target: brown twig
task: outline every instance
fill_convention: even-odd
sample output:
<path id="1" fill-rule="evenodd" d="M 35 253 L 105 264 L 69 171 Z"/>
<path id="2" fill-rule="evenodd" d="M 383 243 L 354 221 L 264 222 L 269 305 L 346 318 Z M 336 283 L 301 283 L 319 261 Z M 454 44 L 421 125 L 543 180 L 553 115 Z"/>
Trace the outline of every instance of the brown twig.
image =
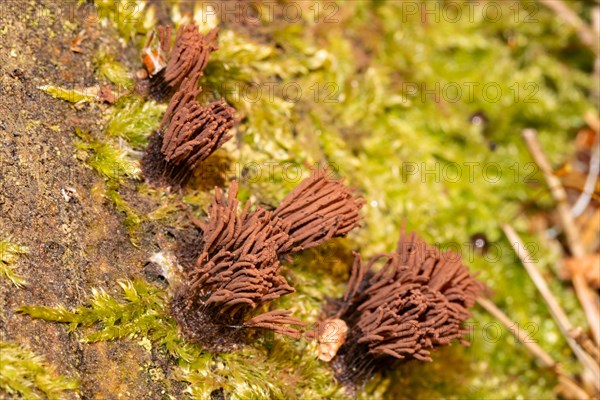
<path id="1" fill-rule="evenodd" d="M 596 363 L 600 364 L 600 352 L 599 350 L 590 339 L 582 330 L 579 326 L 570 332 L 570 334 L 579 345 L 593 357 Z"/>
<path id="2" fill-rule="evenodd" d="M 511 328 L 516 325 L 511 319 L 490 300 L 481 297 L 477 299 L 477 303 L 501 323 L 524 345 L 529 352 L 541 362 L 544 366 L 553 370 L 558 376 L 560 383 L 567 392 L 569 398 L 578 399 L 588 399 L 591 397 L 577 383 L 570 375 L 563 371 L 553 358 L 535 342 L 531 341 L 528 336 L 521 330 Z"/>
<path id="3" fill-rule="evenodd" d="M 540 273 L 532 260 L 532 256 L 527 250 L 521 239 L 511 226 L 503 224 L 502 228 L 515 252 L 521 261 L 535 285 L 547 304 L 550 311 L 560 330 L 582 366 L 590 372 L 594 378 L 596 387 L 600 390 L 600 369 L 591 356 L 581 348 L 581 347 L 573 338 L 570 333 L 574 329 L 566 314 L 556 299 L 551 292 L 546 282 Z"/>
<path id="4" fill-rule="evenodd" d="M 577 258 L 581 257 L 585 255 L 585 250 L 579 237 L 579 233 L 575 224 L 567 199 L 566 192 L 558 177 L 554 175 L 553 171 L 537 139 L 537 132 L 532 129 L 527 129 L 523 131 L 523 136 L 531 154 L 537 164 L 543 173 L 553 196 L 557 203 L 557 209 L 567 240 L 572 255 Z M 593 337 L 597 345 L 600 345 L 600 310 L 598 307 L 599 301 L 598 296 L 589 286 L 584 276 L 580 273 L 575 273 L 572 279 L 577 295 L 586 315 Z"/>
<path id="5" fill-rule="evenodd" d="M 563 373 L 557 372 L 558 374 L 559 382 L 562 387 L 562 392 L 567 399 L 580 400 L 586 400 L 593 398 L 583 389 L 571 378 L 570 378 Z"/>
<path id="6" fill-rule="evenodd" d="M 505 314 L 490 300 L 481 297 L 477 299 L 477 303 L 507 328 L 543 365 L 549 368 L 555 368 L 557 364 L 552 357 L 535 342 L 531 341 L 526 333 L 519 329 L 512 329 L 515 325 L 506 314 Z"/>
<path id="7" fill-rule="evenodd" d="M 599 43 L 598 38 L 591 27 L 586 24 L 576 13 L 561 0 L 540 0 L 541 3 L 555 12 L 558 18 L 562 19 L 566 23 L 574 28 L 581 41 L 596 54 L 600 54 L 599 47 Z"/>
<path id="8" fill-rule="evenodd" d="M 581 256 L 585 253 L 580 241 L 579 234 L 570 212 L 570 208 L 567 201 L 567 194 L 559 179 L 554 173 L 552 168 L 545 155 L 537 138 L 537 132 L 533 129 L 524 129 L 523 136 L 530 152 L 536 163 L 540 168 L 546 180 L 552 194 L 557 203 L 557 208 L 568 243 L 570 249 L 575 257 Z"/>

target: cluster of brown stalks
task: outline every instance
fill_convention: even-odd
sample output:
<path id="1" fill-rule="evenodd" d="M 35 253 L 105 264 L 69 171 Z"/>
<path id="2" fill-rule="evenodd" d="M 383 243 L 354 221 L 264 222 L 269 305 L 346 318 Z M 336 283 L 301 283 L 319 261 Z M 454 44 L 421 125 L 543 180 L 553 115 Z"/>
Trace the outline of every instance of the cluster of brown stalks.
<path id="1" fill-rule="evenodd" d="M 352 391 L 361 386 L 381 367 L 386 366 L 397 360 L 407 361 L 412 360 L 431 361 L 430 352 L 433 348 L 449 345 L 454 339 L 466 344 L 463 338 L 466 330 L 463 324 L 470 316 L 468 308 L 473 306 L 482 288 L 480 284 L 462 263 L 459 255 L 452 253 L 444 253 L 422 241 L 415 233 L 408 235 L 403 232 L 395 253 L 377 255 L 366 263 L 356 253 L 346 294 L 328 312 L 330 320 L 342 320 L 347 328 L 346 338 L 331 361 L 336 377 Z M 374 266 L 382 263 L 381 268 L 376 270 Z"/>
<path id="2" fill-rule="evenodd" d="M 290 316 L 288 311 L 278 310 L 259 314 L 253 318 L 249 318 L 251 313 L 283 295 L 295 291 L 280 273 L 282 258 L 291 252 L 316 246 L 333 237 L 343 236 L 358 224 L 362 201 L 338 180 L 328 176 L 328 171 L 317 169 L 282 201 L 281 206 L 271 212 L 257 206 L 253 211 L 249 202 L 238 213 L 237 185 L 234 181 L 226 198 L 217 187 L 214 202 L 210 205 L 208 221 L 200 226 L 203 233 L 203 242 L 201 254 L 195 266 L 186 269 L 183 282 L 176 292 L 172 306 L 173 313 L 186 337 L 215 350 L 228 350 L 243 342 L 245 335 L 244 328 L 257 328 L 268 329 L 297 338 L 301 333 L 288 325 L 306 325 L 299 320 Z"/>
<path id="3" fill-rule="evenodd" d="M 203 240 L 201 253 L 195 265 L 185 269 L 183 282 L 176 290 L 171 309 L 185 336 L 214 350 L 228 350 L 243 342 L 246 328 L 270 330 L 298 338 L 302 332 L 292 326 L 306 325 L 284 310 L 258 311 L 273 300 L 295 291 L 280 273 L 282 259 L 287 254 L 319 245 L 330 238 L 344 235 L 357 225 L 362 203 L 348 188 L 318 172 L 298 185 L 273 212 L 246 204 L 240 214 L 236 182 L 232 184 L 226 198 L 218 188 L 206 223 L 201 225 Z M 442 253 L 413 234 L 407 235 L 403 232 L 395 253 L 377 255 L 365 263 L 356 253 L 347 290 L 343 298 L 333 301 L 326 309 L 327 319 L 316 332 L 307 331 L 307 338 L 331 339 L 320 344 L 320 358 L 331 363 L 336 376 L 351 392 L 364 385 L 377 370 L 392 363 L 414 360 L 431 361 L 430 351 L 456 340 L 464 344 L 465 322 L 470 316 L 468 309 L 477 302 L 508 327 L 515 324 L 489 300 L 479 297 L 483 287 L 469 272 L 456 254 Z M 194 23 L 180 28 L 172 52 L 170 48 L 170 27 L 158 27 L 158 49 L 145 48 L 142 57 L 150 76 L 150 94 L 157 99 L 175 91 L 158 132 L 152 139 L 143 165 L 146 177 L 155 183 L 181 185 L 196 166 L 232 137 L 228 133 L 235 122 L 232 109 L 221 100 L 203 107 L 196 100 L 201 91 L 198 82 L 216 45 L 216 29 L 203 36 Z M 541 168 L 558 203 L 558 211 L 575 267 L 572 278 L 573 284 L 589 322 L 591 338 L 583 330 L 572 325 L 529 256 L 517 233 L 507 224 L 503 228 L 544 299 L 584 372 L 579 377 L 567 373 L 540 347 L 517 332 L 516 336 L 544 365 L 553 369 L 559 377 L 561 394 L 569 398 L 590 398 L 600 394 L 600 316 L 598 296 L 590 287 L 579 265 L 589 258 L 580 243 L 564 190 L 545 159 L 533 131 L 526 131 L 525 137 L 532 154 Z M 561 15 L 566 22 L 574 26 L 582 42 L 596 50 L 591 28 L 585 24 L 561 1 L 541 1 Z"/>
<path id="4" fill-rule="evenodd" d="M 186 77 L 191 77 L 195 80 L 199 79 L 207 65 L 210 54 L 214 51 L 218 49 L 216 42 L 218 33 L 218 29 L 213 29 L 205 35 L 200 34 L 198 26 L 194 23 L 183 26 L 178 30 L 174 46 L 165 69 L 164 79 L 170 86 L 174 88 L 180 85 Z M 167 29 L 168 35 L 171 30 Z M 163 41 L 161 37 L 161 47 Z"/>
<path id="5" fill-rule="evenodd" d="M 164 92 L 168 89 L 177 89 L 170 101 L 159 131 L 154 134 L 141 165 L 146 179 L 159 185 L 176 186 L 184 185 L 194 168 L 233 136 L 228 133 L 235 123 L 234 110 L 221 99 L 203 107 L 196 99 L 202 90 L 198 82 L 207 65 L 210 54 L 216 50 L 217 29 L 213 29 L 205 35 L 200 34 L 196 23 L 180 27 L 168 61 L 162 60 L 170 51 L 170 27 L 162 27 L 158 29 L 159 45 L 156 54 L 161 56 L 153 56 L 152 51 L 145 51 L 143 59 L 148 68 L 154 70 L 162 67 L 151 79 L 152 92 Z"/>
<path id="6" fill-rule="evenodd" d="M 176 288 L 172 304 L 172 311 L 186 337 L 216 351 L 229 350 L 242 343 L 247 336 L 246 329 L 266 329 L 297 338 L 302 332 L 292 326 L 306 325 L 283 310 L 260 312 L 271 301 L 294 291 L 280 272 L 282 259 L 288 254 L 316 246 L 331 238 L 345 235 L 359 223 L 362 201 L 337 179 L 328 176 L 329 171 L 316 169 L 309 178 L 302 182 L 272 211 L 246 204 L 240 212 L 237 197 L 237 183 L 233 182 L 226 197 L 218 187 L 206 223 L 199 224 L 203 234 L 202 249 L 195 265 L 186 268 L 180 285 Z M 330 356 L 337 378 L 351 388 L 362 385 L 378 367 L 392 359 L 407 360 L 430 360 L 429 350 L 463 338 L 465 331 L 462 324 L 470 315 L 467 310 L 475 301 L 480 287 L 458 259 L 452 259 L 414 236 L 402 237 L 397 252 L 377 256 L 365 264 L 356 256 L 347 293 L 339 303 L 334 318 L 347 328 L 347 333 Z M 232 137 L 228 132 L 235 124 L 234 110 L 221 100 L 202 107 L 197 99 L 202 89 L 197 85 L 212 52 L 216 50 L 217 30 L 212 30 L 206 35 L 201 34 L 194 23 L 179 28 L 173 49 L 170 49 L 170 27 L 158 28 L 158 49 L 144 49 L 143 59 L 151 78 L 151 92 L 158 97 L 175 90 L 162 121 L 160 130 L 152 137 L 142 164 L 146 178 L 154 183 L 173 186 L 183 185 L 195 167 Z M 385 260 L 383 268 L 375 273 L 372 268 L 381 259 Z"/>

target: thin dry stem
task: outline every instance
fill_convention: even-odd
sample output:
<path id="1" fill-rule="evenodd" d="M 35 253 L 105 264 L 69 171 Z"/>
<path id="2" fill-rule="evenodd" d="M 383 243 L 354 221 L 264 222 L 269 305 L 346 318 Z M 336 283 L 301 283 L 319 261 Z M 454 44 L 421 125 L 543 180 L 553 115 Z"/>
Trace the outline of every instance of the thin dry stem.
<path id="1" fill-rule="evenodd" d="M 532 342 L 528 336 L 522 331 L 518 329 L 512 329 L 516 324 L 501 310 L 490 300 L 481 297 L 477 299 L 478 304 L 506 327 L 526 348 L 534 356 L 546 367 L 551 369 L 557 374 L 560 383 L 563 387 L 564 394 L 573 399 L 588 399 L 591 397 L 577 383 L 570 375 L 563 371 L 553 358 L 535 342 Z"/>
<path id="2" fill-rule="evenodd" d="M 545 367 L 551 368 L 555 368 L 557 364 L 553 358 L 535 342 L 531 341 L 526 333 L 519 329 L 512 329 L 516 324 L 493 303 L 489 300 L 481 297 L 477 299 L 478 304 L 506 327 Z"/>
<path id="3" fill-rule="evenodd" d="M 599 47 L 599 41 L 593 29 L 586 23 L 562 0 L 540 0 L 541 3 L 555 12 L 558 18 L 559 18 L 569 25 L 574 28 L 580 40 L 596 54 L 600 54 Z"/>
<path id="4" fill-rule="evenodd" d="M 542 171 L 553 196 L 557 203 L 557 208 L 570 250 L 573 256 L 577 258 L 585 256 L 585 250 L 581 242 L 578 231 L 567 200 L 566 192 L 560 181 L 560 179 L 554 175 L 553 171 L 537 139 L 537 132 L 532 129 L 527 129 L 523 131 L 523 136 L 531 154 L 535 161 Z M 575 273 L 572 279 L 577 295 L 586 315 L 592 334 L 597 346 L 600 345 L 600 310 L 598 307 L 600 300 L 597 295 L 590 287 L 584 276 L 580 273 Z"/>
<path id="5" fill-rule="evenodd" d="M 519 236 L 510 225 L 503 225 L 502 229 L 505 233 L 511 245 L 523 264 L 535 285 L 547 304 L 551 313 L 563 335 L 579 361 L 594 377 L 596 386 L 600 391 L 600 369 L 591 356 L 583 350 L 570 334 L 573 329 L 572 325 L 566 314 L 556 299 L 551 292 L 546 282 L 538 270 L 534 262 L 530 261 L 533 259 Z"/>
<path id="6" fill-rule="evenodd" d="M 581 328 L 578 327 L 570 332 L 571 337 L 589 354 L 595 359 L 596 363 L 600 364 L 600 351 L 594 344 L 587 335 L 585 335 Z"/>

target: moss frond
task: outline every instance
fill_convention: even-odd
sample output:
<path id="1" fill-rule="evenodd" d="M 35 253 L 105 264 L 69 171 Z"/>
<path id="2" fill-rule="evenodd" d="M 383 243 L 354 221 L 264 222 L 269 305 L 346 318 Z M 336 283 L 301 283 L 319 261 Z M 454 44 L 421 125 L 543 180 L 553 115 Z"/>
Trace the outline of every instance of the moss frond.
<path id="1" fill-rule="evenodd" d="M 80 104 L 84 103 L 96 101 L 96 94 L 91 91 L 87 91 L 84 89 L 76 89 L 74 88 L 70 89 L 56 86 L 52 85 L 44 85 L 37 88 L 47 93 L 53 97 L 59 99 L 74 103 Z"/>
<path id="2" fill-rule="evenodd" d="M 143 218 L 133 206 L 122 197 L 115 186 L 110 184 L 107 193 L 108 196 L 112 201 L 117 210 L 125 214 L 124 224 L 128 232 L 131 242 L 134 246 L 138 246 L 139 234 L 139 228 L 143 221 Z"/>
<path id="3" fill-rule="evenodd" d="M 41 399 L 46 398 L 51 400 L 64 398 L 65 393 L 69 391 L 74 391 L 78 389 L 79 384 L 76 380 L 67 378 L 62 376 L 57 373 L 55 368 L 47 363 L 44 359 L 34 353 L 30 350 L 15 343 L 0 341 L 0 390 L 5 392 L 11 395 L 26 399 Z"/>
<path id="4" fill-rule="evenodd" d="M 158 128 L 162 115 L 166 109 L 166 105 L 157 103 L 154 101 L 144 101 L 138 97 L 127 96 L 123 98 L 114 106 L 110 108 L 110 120 L 104 133 L 110 137 L 120 137 L 126 140 L 132 148 L 139 149 L 145 146 L 149 135 Z"/>
<path id="5" fill-rule="evenodd" d="M 75 131 L 80 140 L 75 143 L 76 147 L 83 151 L 85 161 L 91 168 L 95 170 L 104 177 L 115 182 L 122 183 L 126 178 L 139 179 L 140 170 L 139 163 L 130 158 L 127 151 L 119 147 L 114 143 L 101 141 L 95 138 L 90 134 L 75 127 Z"/>
<path id="6" fill-rule="evenodd" d="M 123 297 L 119 299 L 112 296 L 101 289 L 93 289 L 91 298 L 88 305 L 78 307 L 70 311 L 61 306 L 56 307 L 34 306 L 29 305 L 20 307 L 17 311 L 35 318 L 53 322 L 66 323 L 70 325 L 69 330 L 74 331 L 80 328 L 97 327 L 92 332 L 85 335 L 83 339 L 88 342 L 107 341 L 128 338 L 145 337 L 162 346 L 174 357 L 185 362 L 191 362 L 197 355 L 199 351 L 179 338 L 175 321 L 167 314 L 167 293 L 157 287 L 138 279 L 118 281 L 123 291 Z"/>
<path id="7" fill-rule="evenodd" d="M 98 17 L 106 21 L 116 28 L 121 38 L 126 41 L 134 40 L 137 34 L 143 35 L 152 29 L 156 23 L 155 9 L 153 5 L 148 5 L 148 0 L 125 1 L 103 0 L 94 0 Z"/>
<path id="8" fill-rule="evenodd" d="M 123 64 L 115 60 L 114 56 L 103 50 L 99 50 L 94 59 L 94 63 L 97 74 L 101 77 L 117 85 L 126 89 L 131 89 L 134 83 L 134 81 L 127 69 Z"/>
<path id="9" fill-rule="evenodd" d="M 83 159 L 89 167 L 106 179 L 102 186 L 96 186 L 95 191 L 111 200 L 118 211 L 125 214 L 125 219 L 124 224 L 129 234 L 132 244 L 137 245 L 139 229 L 143 219 L 135 208 L 122 197 L 118 190 L 120 185 L 125 183 L 127 177 L 135 180 L 139 179 L 140 170 L 138 161 L 131 159 L 130 154 L 133 151 L 119 148 L 113 141 L 101 141 L 85 131 L 75 128 L 75 131 L 79 139 L 75 142 L 75 146 L 83 153 L 77 156 Z"/>
<path id="10" fill-rule="evenodd" d="M 244 141 L 253 149 L 262 153 L 262 157 L 252 157 L 253 161 L 280 159 L 289 159 L 293 153 L 295 158 L 306 160 L 304 149 L 293 138 L 292 110 L 295 102 L 285 98 L 282 89 L 288 84 L 296 85 L 294 81 L 297 77 L 307 73 L 312 66 L 308 56 L 286 57 L 273 46 L 260 44 L 240 34 L 230 30 L 222 30 L 219 36 L 219 50 L 213 53 L 201 81 L 207 93 L 211 92 L 218 97 L 223 97 L 239 111 L 246 120 L 240 127 L 244 135 Z"/>
<path id="11" fill-rule="evenodd" d="M 15 264 L 20 256 L 29 252 L 29 248 L 12 243 L 10 239 L 0 240 L 0 276 L 2 275 L 11 281 L 15 286 L 20 287 L 26 284 L 26 281 L 15 273 Z"/>
<path id="12" fill-rule="evenodd" d="M 189 383 L 187 393 L 194 399 L 211 399 L 210 394 L 219 390 L 236 399 L 346 399 L 343 388 L 336 384 L 328 367 L 313 356 L 317 352 L 311 344 L 267 335 L 253 347 L 247 347 L 239 351 L 214 355 L 204 354 L 192 363 L 181 368 L 181 379 Z"/>
<path id="13" fill-rule="evenodd" d="M 70 330 L 74 331 L 80 327 L 89 327 L 98 325 L 98 330 L 85 336 L 84 340 L 92 342 L 113 340 L 126 337 L 145 336 L 153 337 L 156 332 L 165 333 L 173 324 L 165 314 L 166 293 L 155 287 L 140 280 L 124 280 L 118 282 L 122 289 L 124 302 L 110 295 L 101 289 L 93 289 L 91 298 L 88 306 L 80 306 L 70 311 L 61 306 L 56 307 L 32 306 L 24 306 L 17 309 L 22 313 L 37 319 L 70 324 Z"/>
<path id="14" fill-rule="evenodd" d="M 231 398 L 248 399 L 309 399 L 326 398 L 343 399 L 343 389 L 336 384 L 328 367 L 316 359 L 314 345 L 269 334 L 258 336 L 255 345 L 235 352 L 219 354 L 213 354 L 204 351 L 198 346 L 184 341 L 179 335 L 176 323 L 170 316 L 167 309 L 168 296 L 166 292 L 142 280 L 124 280 L 119 282 L 123 294 L 118 298 L 110 295 L 101 289 L 93 289 L 89 304 L 68 311 L 65 307 L 23 306 L 17 311 L 37 319 L 68 324 L 71 331 L 87 328 L 82 340 L 89 342 L 146 338 L 171 355 L 179 367 L 176 373 L 177 379 L 188 383 L 187 394 L 194 399 L 209 399 L 212 392 L 222 390 Z"/>

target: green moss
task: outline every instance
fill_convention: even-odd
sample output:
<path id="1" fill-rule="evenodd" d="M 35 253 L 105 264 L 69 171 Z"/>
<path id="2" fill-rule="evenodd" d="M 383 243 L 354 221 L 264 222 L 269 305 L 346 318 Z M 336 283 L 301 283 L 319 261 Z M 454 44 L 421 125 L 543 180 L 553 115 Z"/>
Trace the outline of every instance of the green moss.
<path id="1" fill-rule="evenodd" d="M 21 346 L 15 343 L 0 341 L 0 390 L 10 395 L 26 399 L 63 399 L 66 392 L 77 390 L 79 383 L 75 380 L 66 378 L 59 375 L 54 367 L 50 365 L 41 358 L 28 349 Z"/>
<path id="2" fill-rule="evenodd" d="M 189 386 L 186 392 L 193 399 L 209 399 L 212 392 L 221 388 L 233 398 L 247 399 L 266 398 L 295 399 L 343 398 L 343 389 L 335 384 L 330 371 L 326 365 L 316 360 L 314 344 L 269 335 L 257 334 L 255 343 L 239 351 L 223 354 L 211 354 L 192 344 L 186 342 L 180 338 L 175 321 L 168 314 L 167 293 L 141 280 L 119 282 L 123 290 L 122 298 L 114 298 L 101 289 L 93 289 L 89 305 L 78 307 L 70 311 L 63 307 L 23 306 L 18 311 L 34 318 L 68 324 L 70 332 L 77 332 L 86 327 L 82 339 L 87 342 L 147 338 L 161 351 L 165 351 L 175 359 L 178 366 L 177 379 L 188 382 Z"/>
<path id="3" fill-rule="evenodd" d="M 135 207 L 135 197 L 131 200 L 126 200 L 119 191 L 119 185 L 114 182 L 108 182 L 103 194 L 113 202 L 115 209 L 125 215 L 124 224 L 128 232 L 131 243 L 135 246 L 139 246 L 139 239 L 141 225 L 147 221 L 162 221 L 166 223 L 176 223 L 177 221 L 168 220 L 172 215 L 181 210 L 181 204 L 176 200 L 177 194 L 169 194 L 143 184 L 136 186 L 136 195 L 146 196 L 152 198 L 158 205 L 151 211 L 145 213 Z M 205 198 L 206 205 L 210 201 L 210 197 L 207 193 L 201 192 L 202 198 Z M 196 203 L 187 197 L 182 200 L 188 204 Z"/>
<path id="4" fill-rule="evenodd" d="M 127 69 L 123 64 L 115 60 L 113 55 L 103 50 L 99 50 L 94 59 L 95 70 L 100 77 L 106 79 L 116 85 L 128 90 L 133 86 L 134 82 Z"/>
<path id="5" fill-rule="evenodd" d="M 346 398 L 342 388 L 334 383 L 331 371 L 323 364 L 315 359 L 316 349 L 310 345 L 299 342 L 293 343 L 282 338 L 275 339 L 267 337 L 252 347 L 248 347 L 236 352 L 211 356 L 206 355 L 197 359 L 189 368 L 183 368 L 183 378 L 190 383 L 188 393 L 195 399 L 210 399 L 210 393 L 215 390 L 223 389 L 225 393 L 236 399 L 339 399 Z"/>
<path id="6" fill-rule="evenodd" d="M 154 27 L 156 23 L 155 13 L 155 9 L 153 5 L 149 6 L 147 0 L 129 0 L 125 1 L 105 0 L 95 0 L 96 9 L 98 18 L 103 20 L 115 27 L 121 38 L 127 41 L 135 41 Z"/>
<path id="7" fill-rule="evenodd" d="M 167 349 L 178 357 L 188 358 L 187 354 L 176 335 L 176 329 L 173 320 L 166 316 L 166 293 L 155 287 L 140 280 L 133 281 L 118 281 L 123 290 L 123 297 L 121 301 L 111 296 L 101 289 L 93 289 L 91 298 L 88 306 L 81 306 L 70 312 L 62 306 L 56 307 L 26 306 L 20 307 L 19 311 L 32 317 L 49 321 L 65 323 L 69 324 L 69 330 L 73 332 L 80 327 L 87 327 L 98 326 L 97 330 L 83 336 L 83 340 L 89 342 L 115 340 L 122 338 L 147 337 L 166 345 Z"/>
<path id="8" fill-rule="evenodd" d="M 584 125 L 583 114 L 595 107 L 590 95 L 593 54 L 579 46 L 570 27 L 556 23 L 556 15 L 541 6 L 535 10 L 536 23 L 528 20 L 528 3 L 498 3 L 502 17 L 493 23 L 482 17 L 484 4 L 476 6 L 471 20 L 465 12 L 456 22 L 439 16 L 438 20 L 422 23 L 420 13 L 410 14 L 402 2 L 363 2 L 340 2 L 335 23 L 264 24 L 273 40 L 261 45 L 238 33 L 222 32 L 220 50 L 213 54 L 203 84 L 229 100 L 245 118 L 239 127 L 243 136 L 236 160 L 244 167 L 232 172 L 243 180 L 240 196 L 274 204 L 295 184 L 281 174 L 267 174 L 271 162 L 276 168 L 289 163 L 300 165 L 322 160 L 333 164 L 366 196 L 364 227 L 349 236 L 365 257 L 394 248 L 402 221 L 441 247 L 457 249 L 495 292 L 495 300 L 522 328 L 533 322 L 537 328 L 534 338 L 569 369 L 576 365 L 540 297 L 498 227 L 505 221 L 525 231 L 528 215 L 521 212 L 524 204 L 543 211 L 552 207 L 550 196 L 520 137 L 523 128 L 535 127 L 551 160 L 556 164 L 570 152 L 573 133 Z M 481 330 L 477 343 L 462 354 L 464 364 L 478 366 L 487 359 L 484 373 L 475 369 L 464 376 L 466 397 L 552 397 L 552 381 L 540 369 L 533 372 L 531 358 L 504 330 L 500 341 L 486 342 Z M 323 276 L 315 269 L 304 269 L 316 261 L 306 257 L 290 268 L 289 277 L 298 289 L 298 296 L 280 300 L 303 316 L 314 317 L 325 293 L 340 293 L 343 277 Z M 414 364 L 402 372 L 416 378 L 413 397 L 447 397 L 453 395 L 453 376 L 428 365 Z M 556 281 L 552 288 L 576 321 L 586 325 L 574 294 Z M 476 233 L 484 233 L 493 246 L 487 255 L 475 255 L 469 238 Z M 547 269 L 557 258 L 534 237 L 527 237 L 528 242 L 537 243 L 540 267 Z M 293 82 L 301 87 L 302 95 L 298 102 L 287 102 L 278 90 Z M 475 112 L 484 112 L 489 123 L 477 125 L 470 121 Z M 262 98 L 252 101 L 248 87 L 263 87 Z M 474 321 L 482 327 L 495 321 L 478 312 Z M 417 383 L 418 379 L 438 381 L 435 391 Z M 273 98 L 264 100 L 270 82 L 276 82 Z M 499 89 L 500 97 L 483 91 L 483 87 Z M 393 397 L 403 390 L 395 385 L 387 395 Z M 263 174 L 251 174 L 255 164 Z M 328 273 L 335 265 L 322 265 Z M 522 8 L 515 18 L 515 6 Z M 451 89 L 459 87 L 458 97 Z M 564 55 L 576 53 L 576 59 Z"/>
<path id="9" fill-rule="evenodd" d="M 20 256 L 29 252 L 29 248 L 12 243 L 10 239 L 0 240 L 0 276 L 3 276 L 11 281 L 15 286 L 20 287 L 26 284 L 26 281 L 15 273 L 15 264 Z"/>
<path id="10" fill-rule="evenodd" d="M 179 208 L 178 206 L 171 204 L 166 203 L 161 205 L 154 210 L 147 214 L 146 217 L 149 221 L 155 221 L 164 220 L 168 218 L 172 213 L 176 212 Z"/>
<path id="11" fill-rule="evenodd" d="M 100 141 L 88 133 L 76 128 L 75 131 L 80 140 L 76 141 L 75 146 L 82 151 L 81 157 L 85 160 L 86 164 L 107 179 L 115 182 L 122 183 L 126 178 L 139 179 L 140 170 L 137 162 L 132 160 L 128 154 L 127 150 L 119 147 L 116 143 Z"/>
<path id="12" fill-rule="evenodd" d="M 125 214 L 124 224 L 128 231 L 131 243 L 136 246 L 138 246 L 139 240 L 139 229 L 143 219 L 138 212 L 129 202 L 125 201 L 118 191 L 118 189 L 114 186 L 108 188 L 107 195 L 112 201 L 117 210 Z"/>
<path id="13" fill-rule="evenodd" d="M 158 128 L 162 115 L 166 109 L 166 105 L 157 103 L 153 101 L 144 101 L 143 99 L 131 96 L 128 96 L 123 98 L 108 110 L 110 120 L 105 130 L 105 134 L 110 137 L 120 137 L 126 140 L 132 148 L 139 149 L 146 145 L 148 136 Z"/>
<path id="14" fill-rule="evenodd" d="M 293 132 L 294 128 L 292 114 L 294 103 L 284 96 L 296 96 L 296 86 L 290 86 L 293 79 L 314 69 L 319 68 L 324 52 L 319 53 L 313 48 L 307 49 L 297 57 L 291 57 L 278 51 L 274 46 L 259 44 L 231 30 L 221 30 L 219 37 L 219 50 L 213 53 L 201 82 L 206 91 L 216 97 L 223 97 L 236 108 L 239 115 L 245 118 L 240 126 L 244 141 L 250 148 L 244 149 L 247 159 L 257 163 L 283 159 L 293 159 L 306 160 L 306 153 L 300 144 L 294 138 Z M 282 89 L 288 87 L 289 93 Z"/>
<path id="15" fill-rule="evenodd" d="M 132 149 L 124 149 L 113 140 L 102 141 L 75 127 L 75 131 L 79 139 L 74 145 L 82 152 L 77 156 L 85 161 L 87 165 L 93 169 L 100 175 L 105 178 L 102 194 L 112 201 L 117 211 L 125 214 L 124 224 L 128 232 L 132 244 L 138 246 L 140 225 L 143 221 L 143 217 L 129 202 L 125 200 L 119 192 L 120 186 L 125 183 L 128 178 L 135 180 L 140 178 L 139 162 L 131 158 Z"/>

